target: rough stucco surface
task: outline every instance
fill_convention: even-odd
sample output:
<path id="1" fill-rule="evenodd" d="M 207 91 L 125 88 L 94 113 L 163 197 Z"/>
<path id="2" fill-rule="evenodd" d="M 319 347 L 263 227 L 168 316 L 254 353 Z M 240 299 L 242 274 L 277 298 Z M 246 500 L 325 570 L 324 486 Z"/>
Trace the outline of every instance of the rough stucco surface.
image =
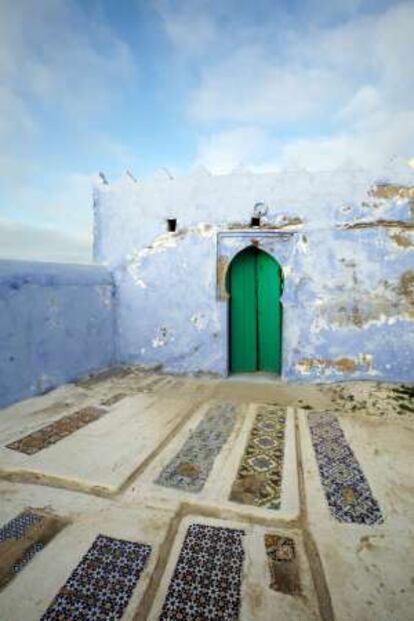
<path id="1" fill-rule="evenodd" d="M 113 282 L 110 273 L 103 267 L 0 261 L 0 406 L 34 395 L 93 371 L 110 366 L 114 360 L 114 329 Z"/>
<path id="2" fill-rule="evenodd" d="M 128 175 L 113 184 L 98 184 L 95 189 L 95 256 L 113 270 L 117 288 L 117 356 L 122 363 L 161 364 L 168 371 L 227 373 L 228 327 L 228 297 L 225 287 L 226 271 L 233 255 L 252 243 L 270 253 L 281 264 L 285 279 L 283 298 L 283 379 L 300 381 L 330 381 L 367 378 L 406 381 L 413 379 L 414 341 L 414 172 L 400 164 L 389 168 L 380 175 L 363 171 L 332 172 L 310 174 L 304 171 L 257 175 L 239 171 L 227 176 L 212 176 L 202 169 L 187 177 L 172 179 L 161 174 L 149 180 L 134 182 Z M 248 228 L 256 202 L 265 202 L 268 212 L 260 229 Z M 166 233 L 166 217 L 178 218 L 177 233 Z"/>

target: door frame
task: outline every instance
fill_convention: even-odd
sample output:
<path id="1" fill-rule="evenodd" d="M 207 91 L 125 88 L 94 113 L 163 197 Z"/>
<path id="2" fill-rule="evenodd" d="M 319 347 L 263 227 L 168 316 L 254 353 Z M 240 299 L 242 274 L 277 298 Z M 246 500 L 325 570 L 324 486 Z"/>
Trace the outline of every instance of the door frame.
<path id="1" fill-rule="evenodd" d="M 264 249 L 255 244 L 249 244 L 233 255 L 233 256 L 227 267 L 225 285 L 228 300 L 227 307 L 227 375 L 234 374 L 231 370 L 231 338 L 232 334 L 231 323 L 231 297 L 230 282 L 231 266 L 240 254 L 249 249 L 255 250 L 258 253 L 263 253 L 269 256 L 276 264 L 280 270 L 280 280 L 281 292 L 279 300 L 280 306 L 280 317 L 279 321 L 280 333 L 280 372 L 270 372 L 277 377 L 281 377 L 283 368 L 283 320 L 284 316 L 282 299 L 284 286 L 284 275 L 282 266 L 277 259 Z M 255 372 L 261 372 L 257 368 Z M 258 321 L 258 317 L 256 317 L 256 321 Z"/>

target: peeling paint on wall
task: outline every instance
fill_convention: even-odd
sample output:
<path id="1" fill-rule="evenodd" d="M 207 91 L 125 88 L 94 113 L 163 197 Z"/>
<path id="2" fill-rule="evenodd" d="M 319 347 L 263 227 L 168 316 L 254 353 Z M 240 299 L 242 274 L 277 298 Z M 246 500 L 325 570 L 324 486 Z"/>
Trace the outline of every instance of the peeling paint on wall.
<path id="1" fill-rule="evenodd" d="M 228 298 L 228 294 L 226 288 L 226 276 L 229 263 L 228 257 L 224 256 L 219 256 L 217 263 L 217 282 L 218 298 L 223 301 L 224 301 Z"/>
<path id="2" fill-rule="evenodd" d="M 152 341 L 152 346 L 155 348 L 163 347 L 169 343 L 169 342 L 174 340 L 172 329 L 167 326 L 161 326 L 156 337 Z"/>
<path id="3" fill-rule="evenodd" d="M 397 246 L 404 249 L 414 247 L 414 237 L 411 237 L 409 233 L 395 232 L 397 233 L 392 233 L 390 234 L 390 238 L 394 241 Z"/>
<path id="4" fill-rule="evenodd" d="M 208 319 L 205 314 L 201 313 L 199 314 L 194 314 L 191 318 L 190 320 L 197 330 L 201 331 L 206 329 L 208 321 Z"/>
<path id="5" fill-rule="evenodd" d="M 372 368 L 372 356 L 368 354 L 362 354 L 355 358 L 340 358 L 332 360 L 333 359 L 307 358 L 301 359 L 297 364 L 297 370 L 301 373 L 305 374 L 315 370 L 319 372 L 336 372 L 340 374 L 354 374 L 359 370 L 370 371 Z"/>

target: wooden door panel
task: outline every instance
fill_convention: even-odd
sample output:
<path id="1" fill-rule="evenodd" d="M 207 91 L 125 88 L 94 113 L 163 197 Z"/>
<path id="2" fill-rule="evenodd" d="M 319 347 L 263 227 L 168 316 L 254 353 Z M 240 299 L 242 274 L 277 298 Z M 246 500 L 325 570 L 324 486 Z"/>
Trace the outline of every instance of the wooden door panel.
<path id="1" fill-rule="evenodd" d="M 257 254 L 258 328 L 258 369 L 260 370 L 280 373 L 281 367 L 281 308 L 280 301 L 281 287 L 280 268 L 274 259 L 262 251 Z"/>
<path id="2" fill-rule="evenodd" d="M 238 255 L 231 264 L 230 281 L 230 362 L 231 372 L 247 372 L 257 370 L 257 300 L 256 277 L 256 255 L 254 249 L 248 249 Z"/>

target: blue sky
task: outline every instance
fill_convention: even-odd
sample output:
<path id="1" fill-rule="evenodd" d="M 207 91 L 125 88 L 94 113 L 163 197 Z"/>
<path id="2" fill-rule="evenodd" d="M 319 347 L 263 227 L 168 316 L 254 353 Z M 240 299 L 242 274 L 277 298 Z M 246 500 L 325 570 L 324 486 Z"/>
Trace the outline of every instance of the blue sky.
<path id="1" fill-rule="evenodd" d="M 208 0 L 18 0 L 0 1 L 0 256 L 45 260 L 90 261 L 91 252 L 91 180 L 98 171 L 104 171 L 109 180 L 129 168 L 137 178 L 150 175 L 162 166 L 180 175 L 200 164 L 221 175 L 242 164 L 258 172 L 296 167 L 318 170 L 352 165 L 374 168 L 393 156 L 414 158 L 414 36 L 414 2 L 375 0 Z"/>

